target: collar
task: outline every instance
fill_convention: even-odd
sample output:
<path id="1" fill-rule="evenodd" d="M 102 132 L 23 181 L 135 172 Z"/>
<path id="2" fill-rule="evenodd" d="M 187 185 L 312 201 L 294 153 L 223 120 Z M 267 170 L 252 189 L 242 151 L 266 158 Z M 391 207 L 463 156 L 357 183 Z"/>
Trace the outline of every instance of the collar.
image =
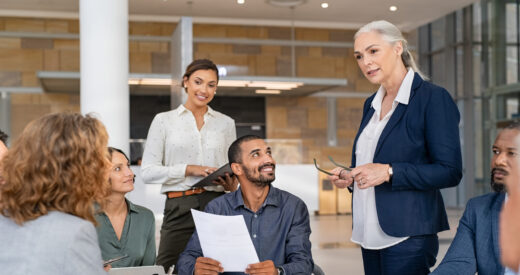
<path id="1" fill-rule="evenodd" d="M 191 111 L 186 108 L 182 103 L 176 110 L 177 110 L 177 113 L 179 116 L 185 113 L 191 113 Z M 208 104 L 208 109 L 205 115 L 209 115 L 213 117 L 217 116 L 216 115 L 216 111 L 214 111 Z"/>
<path id="2" fill-rule="evenodd" d="M 403 80 L 396 96 L 394 102 L 400 103 L 406 105 L 408 105 L 415 73 L 412 68 L 409 68 L 408 72 Z M 376 94 L 372 102 L 372 106 L 376 111 L 381 109 L 382 100 L 386 92 L 385 88 L 381 85 Z"/>
<path id="3" fill-rule="evenodd" d="M 280 203 L 281 198 L 280 197 L 280 190 L 274 187 L 270 183 L 269 187 L 269 191 L 267 196 L 263 204 L 262 203 L 262 208 L 268 205 L 271 205 L 277 207 Z M 232 193 L 232 197 L 231 195 L 228 200 L 232 208 L 236 210 L 237 209 L 241 207 L 246 207 L 243 198 L 241 189 L 239 186 L 239 189 Z"/>
<path id="4" fill-rule="evenodd" d="M 129 210 L 129 212 L 133 212 L 138 213 L 140 212 L 138 208 L 137 208 L 135 204 L 134 204 L 126 198 L 125 199 L 125 200 L 127 204 L 127 206 Z"/>
<path id="5" fill-rule="evenodd" d="M 216 111 L 214 111 L 208 104 L 208 109 L 206 114 L 211 115 L 209 116 L 215 117 L 216 115 Z"/>

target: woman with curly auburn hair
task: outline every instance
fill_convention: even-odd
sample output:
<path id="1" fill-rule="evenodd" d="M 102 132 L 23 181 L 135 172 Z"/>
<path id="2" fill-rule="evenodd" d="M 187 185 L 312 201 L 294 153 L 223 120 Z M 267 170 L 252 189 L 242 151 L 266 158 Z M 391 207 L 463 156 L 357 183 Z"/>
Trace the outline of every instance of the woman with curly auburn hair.
<path id="1" fill-rule="evenodd" d="M 0 240 L 2 246 L 0 253 L 0 264 L 3 274 L 75 274 L 79 272 L 83 274 L 105 274 L 97 239 L 93 206 L 95 201 L 100 201 L 109 193 L 108 170 L 110 166 L 106 149 L 108 137 L 105 129 L 101 122 L 93 117 L 70 113 L 58 113 L 44 116 L 30 123 L 14 143 L 2 162 L 5 184 L 0 187 Z"/>

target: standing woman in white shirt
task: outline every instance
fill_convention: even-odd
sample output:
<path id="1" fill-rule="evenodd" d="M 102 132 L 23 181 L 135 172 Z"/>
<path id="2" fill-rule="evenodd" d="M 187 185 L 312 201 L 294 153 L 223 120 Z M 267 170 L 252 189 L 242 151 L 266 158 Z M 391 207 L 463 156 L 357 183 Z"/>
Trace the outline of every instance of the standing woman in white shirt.
<path id="1" fill-rule="evenodd" d="M 204 177 L 209 175 L 221 166 L 227 163 L 227 149 L 236 138 L 236 131 L 234 121 L 229 117 L 212 109 L 208 105 L 215 96 L 219 79 L 217 66 L 211 61 L 206 59 L 194 60 L 187 68 L 183 78 L 183 86 L 188 96 L 186 103 L 173 110 L 157 114 L 151 124 L 148 135 L 142 162 L 141 171 L 143 179 L 146 183 L 155 184 L 162 184 L 161 192 L 167 196 L 164 212 L 157 262 L 166 269 L 175 264 L 194 231 L 194 223 L 190 212 L 191 208 L 203 210 L 208 202 L 224 193 L 225 190 L 234 191 L 237 187 L 236 178 L 227 176 L 219 180 L 219 186 L 200 188 L 192 188 L 194 184 Z"/>
<path id="2" fill-rule="evenodd" d="M 429 268 L 435 264 L 438 247 L 437 232 L 450 229 L 440 189 L 457 185 L 462 177 L 462 166 L 458 124 L 460 116 L 456 105 L 446 90 L 423 79 L 408 49 L 407 43 L 398 28 L 386 21 L 376 21 L 363 26 L 354 36 L 354 55 L 362 72 L 369 81 L 380 86 L 379 90 L 365 101 L 361 124 L 354 143 L 352 158 L 353 171 L 336 167 L 329 179 L 340 188 L 353 188 L 353 230 L 351 240 L 361 246 L 365 271 L 367 275 L 385 274 L 414 275 L 429 274 Z"/>

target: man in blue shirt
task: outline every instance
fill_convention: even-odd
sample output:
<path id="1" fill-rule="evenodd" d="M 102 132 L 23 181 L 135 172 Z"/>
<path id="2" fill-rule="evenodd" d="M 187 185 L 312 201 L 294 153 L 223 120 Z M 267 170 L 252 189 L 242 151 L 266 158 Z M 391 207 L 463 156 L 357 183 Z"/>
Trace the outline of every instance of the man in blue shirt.
<path id="1" fill-rule="evenodd" d="M 275 180 L 275 161 L 271 155 L 271 149 L 259 136 L 244 136 L 233 142 L 228 151 L 229 162 L 233 171 L 240 183 L 240 187 L 237 191 L 224 195 L 213 200 L 206 206 L 205 211 L 209 213 L 223 215 L 243 215 L 253 243 L 261 263 L 250 264 L 244 272 L 248 274 L 284 274 L 288 275 L 297 274 L 311 274 L 313 269 L 313 262 L 311 252 L 309 216 L 307 208 L 303 201 L 294 195 L 276 188 L 270 184 Z M 196 230 L 178 261 L 179 275 L 190 274 L 217 274 L 224 271 L 219 262 L 213 259 L 204 257 Z"/>
<path id="2" fill-rule="evenodd" d="M 491 162 L 491 186 L 494 192 L 473 198 L 467 204 L 466 209 L 459 223 L 456 235 L 446 255 L 436 270 L 430 273 L 442 275 L 450 274 L 457 275 L 474 275 L 477 271 L 479 275 L 512 275 L 516 273 L 502 267 L 500 260 L 500 252 L 498 235 L 499 231 L 499 214 L 506 199 L 505 184 L 519 168 L 518 151 L 515 141 L 520 135 L 520 123 L 514 122 L 499 133 L 492 147 L 493 156 Z"/>

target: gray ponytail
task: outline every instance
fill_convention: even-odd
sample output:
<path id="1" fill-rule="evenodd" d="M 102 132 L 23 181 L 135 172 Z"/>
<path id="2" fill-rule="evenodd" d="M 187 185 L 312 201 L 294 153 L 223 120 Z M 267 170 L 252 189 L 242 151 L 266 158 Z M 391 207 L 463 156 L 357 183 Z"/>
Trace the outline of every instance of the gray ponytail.
<path id="1" fill-rule="evenodd" d="M 418 67 L 412 55 L 409 50 L 407 40 L 403 36 L 400 30 L 396 26 L 389 22 L 384 20 L 370 22 L 365 25 L 358 30 L 354 36 L 355 40 L 360 34 L 374 31 L 380 34 L 383 38 L 386 41 L 393 45 L 397 42 L 402 42 L 403 51 L 401 57 L 403 63 L 406 68 L 412 68 L 414 72 L 416 72 L 425 80 L 429 79 Z"/>

